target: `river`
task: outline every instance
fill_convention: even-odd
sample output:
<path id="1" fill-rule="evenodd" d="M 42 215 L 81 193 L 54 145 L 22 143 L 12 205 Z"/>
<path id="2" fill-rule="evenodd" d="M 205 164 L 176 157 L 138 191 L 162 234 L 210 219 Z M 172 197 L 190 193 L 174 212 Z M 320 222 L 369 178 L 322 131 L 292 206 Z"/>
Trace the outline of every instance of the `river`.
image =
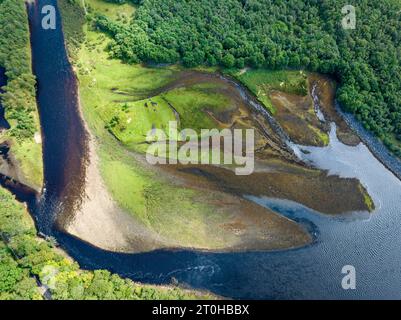
<path id="1" fill-rule="evenodd" d="M 56 6 L 56 1 L 44 1 L 40 0 L 33 4 L 28 4 L 28 10 L 31 34 L 32 58 L 33 71 L 37 80 L 37 96 L 43 141 L 44 181 L 44 186 L 38 209 L 36 213 L 38 230 L 50 234 L 54 220 L 62 206 L 63 211 L 73 213 L 79 203 L 80 196 L 84 190 L 85 165 L 88 156 L 87 135 L 79 110 L 77 80 L 67 57 L 61 25 L 61 18 L 57 9 L 57 25 L 55 30 L 46 30 L 41 27 L 42 14 L 41 9 L 44 5 L 49 4 Z"/>
<path id="2" fill-rule="evenodd" d="M 401 298 L 401 182 L 373 156 L 364 143 L 352 148 L 339 142 L 332 127 L 330 145 L 324 148 L 310 147 L 299 147 L 311 153 L 303 155 L 316 166 L 345 177 L 357 177 L 365 186 L 375 201 L 376 209 L 371 215 L 358 212 L 341 217 L 324 216 L 298 204 L 283 200 L 248 197 L 259 204 L 273 209 L 299 222 L 314 226 L 316 241 L 309 246 L 297 249 L 273 252 L 213 253 L 190 251 L 173 251 L 163 250 L 140 254 L 125 254 L 108 252 L 94 247 L 78 239 L 58 231 L 53 224 L 59 208 L 63 206 L 73 210 L 76 205 L 76 197 L 82 189 L 87 152 L 87 136 L 80 116 L 77 92 L 77 82 L 66 55 L 59 13 L 56 30 L 42 30 L 40 23 L 40 8 L 48 3 L 56 6 L 56 0 L 37 0 L 36 4 L 29 7 L 34 70 L 38 83 L 38 102 L 44 142 L 45 189 L 36 209 L 32 210 L 38 229 L 56 237 L 62 248 L 72 256 L 82 267 L 87 269 L 104 268 L 135 280 L 152 283 L 168 283 L 174 278 L 195 288 L 206 289 L 221 295 L 234 298 L 262 299 L 361 298 Z M 342 269 L 343 265 L 353 265 L 356 269 L 356 290 L 345 290 L 341 289 Z"/>
<path id="3" fill-rule="evenodd" d="M 4 108 L 3 107 L 0 100 L 0 131 L 4 129 L 8 129 L 10 128 L 9 124 L 5 118 Z M 5 69 L 0 66 L 0 94 L 4 92 L 3 91 L 1 88 L 7 84 L 7 81 L 5 73 Z"/>

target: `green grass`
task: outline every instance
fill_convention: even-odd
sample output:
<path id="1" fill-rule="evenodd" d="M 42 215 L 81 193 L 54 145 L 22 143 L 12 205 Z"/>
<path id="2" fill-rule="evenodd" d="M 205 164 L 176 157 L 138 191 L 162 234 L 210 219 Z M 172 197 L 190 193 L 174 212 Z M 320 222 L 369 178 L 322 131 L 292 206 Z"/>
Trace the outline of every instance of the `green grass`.
<path id="1" fill-rule="evenodd" d="M 288 71 L 290 70 L 277 71 L 262 69 L 256 70 L 249 70 L 244 73 L 240 74 L 240 72 L 230 70 L 229 73 L 246 86 L 270 112 L 275 113 L 275 109 L 270 100 L 269 95 L 272 90 L 276 90 L 291 94 L 294 94 L 303 96 L 307 94 L 308 87 L 307 84 L 307 75 L 302 71 Z"/>
<path id="2" fill-rule="evenodd" d="M 365 187 L 363 187 L 360 183 L 359 186 L 358 186 L 364 198 L 364 201 L 369 211 L 369 212 L 373 212 L 375 209 L 375 205 L 373 200 L 369 194 Z"/>
<path id="3" fill-rule="evenodd" d="M 190 128 L 195 130 L 198 132 L 202 129 L 211 129 L 216 128 L 216 122 L 204 111 L 208 110 L 216 112 L 227 110 L 230 106 L 230 99 L 222 94 L 217 93 L 207 92 L 213 84 L 201 84 L 190 87 L 180 88 L 175 89 L 163 94 L 163 97 L 173 105 L 180 115 L 181 123 L 181 128 Z"/>
<path id="4" fill-rule="evenodd" d="M 31 186 L 38 190 L 42 187 L 43 179 L 43 172 L 42 149 L 42 145 L 37 143 L 33 140 L 27 140 L 17 143 L 13 145 L 12 151 L 17 160 L 19 164 L 24 177 Z"/>
<path id="5" fill-rule="evenodd" d="M 148 180 L 146 176 L 135 170 L 129 165 L 114 159 L 103 152 L 101 158 L 102 159 L 101 168 L 102 175 L 107 182 L 110 192 L 113 194 L 114 198 L 122 207 L 130 212 L 134 212 L 136 217 L 145 225 L 150 226 L 150 221 L 148 220 L 145 200 L 143 196 L 143 190 Z"/>
<path id="6" fill-rule="evenodd" d="M 178 114 L 178 134 L 182 129 L 190 128 L 200 134 L 202 129 L 213 129 L 221 127 L 205 110 L 216 112 L 223 111 L 231 107 L 231 100 L 222 94 L 210 92 L 218 85 L 211 83 L 204 83 L 187 87 L 183 87 L 171 90 L 158 96 L 147 99 L 134 102 L 121 103 L 107 106 L 113 108 L 114 112 L 108 120 L 107 128 L 112 132 L 114 136 L 130 149 L 144 153 L 147 152 L 149 145 L 145 143 L 147 134 L 154 128 L 163 130 L 166 135 L 169 139 L 183 141 L 182 137 L 169 133 L 169 121 L 177 121 L 173 108 Z M 212 156 L 209 151 L 201 152 L 196 153 L 191 153 L 191 161 L 211 160 Z M 171 158 L 180 158 L 180 154 L 176 155 L 170 154 L 167 147 L 167 155 Z M 186 154 L 185 159 L 189 159 Z M 224 156 L 221 152 L 220 157 Z"/>
<path id="7" fill-rule="evenodd" d="M 9 131 L 4 131 L 0 136 L 0 142 L 8 141 L 10 143 L 11 147 L 10 151 L 15 158 L 17 162 L 18 168 L 22 176 L 23 181 L 22 182 L 37 190 L 41 189 L 43 182 L 43 172 L 42 149 L 42 143 L 36 143 L 33 138 L 18 138 L 13 136 L 9 134 Z M 39 129 L 39 120 L 34 121 Z"/>
<path id="8" fill-rule="evenodd" d="M 102 174 L 113 197 L 119 204 L 123 208 L 129 212 L 144 225 L 163 236 L 176 241 L 177 245 L 206 248 L 210 247 L 223 248 L 227 240 L 218 231 L 218 224 L 223 222 L 227 215 L 218 213 L 209 205 L 201 201 L 199 194 L 195 191 L 175 186 L 169 182 L 159 178 L 154 173 L 143 171 L 131 158 L 121 162 L 121 157 L 110 156 L 104 150 L 101 154 L 101 166 Z M 205 224 L 206 220 L 209 227 Z"/>
<path id="9" fill-rule="evenodd" d="M 153 97 L 155 98 L 120 104 L 114 106 L 115 112 L 109 122 L 108 127 L 112 132 L 122 143 L 135 149 L 135 145 L 145 142 L 148 132 L 154 128 L 162 129 L 163 131 L 167 132 L 169 121 L 175 121 L 176 119 L 173 111 L 165 100 L 160 97 Z"/>
<path id="10" fill-rule="evenodd" d="M 180 116 L 181 128 L 192 128 L 196 130 L 203 128 L 216 128 L 216 122 L 203 110 L 225 111 L 230 105 L 230 100 L 222 94 L 206 92 L 217 87 L 213 84 L 201 84 L 190 87 L 178 88 L 151 98 L 152 101 L 158 103 L 155 107 L 151 106 L 149 97 L 153 91 L 169 83 L 179 75 L 180 70 L 179 66 L 174 66 L 159 68 L 146 68 L 140 65 L 126 65 L 115 59 L 109 59 L 106 49 L 107 43 L 107 36 L 87 30 L 87 39 L 79 54 L 80 58 L 75 65 L 81 84 L 81 94 L 84 100 L 94 108 L 100 117 L 97 121 L 97 126 L 105 126 L 115 117 L 119 118 L 120 126 L 112 127 L 113 134 L 122 142 L 131 148 L 135 149 L 135 143 L 144 142 L 146 134 L 152 127 L 159 128 L 166 128 L 169 121 L 175 120 L 175 115 L 167 101 L 177 110 Z M 144 107 L 147 102 L 148 108 Z"/>
<path id="11" fill-rule="evenodd" d="M 118 60 L 108 58 L 108 54 L 105 50 L 108 40 L 104 35 L 92 31 L 86 30 L 86 40 L 79 53 L 79 59 L 75 64 L 75 69 L 78 75 L 80 83 L 80 93 L 85 106 L 88 111 L 86 115 L 91 125 L 101 138 L 108 134 L 104 128 L 116 114 L 120 113 L 124 104 L 134 105 L 139 101 L 144 99 L 150 95 L 152 91 L 170 82 L 175 76 L 177 72 L 174 68 L 145 68 L 139 65 L 127 65 L 122 63 Z M 142 117 L 146 115 L 138 110 L 138 116 Z M 125 134 L 124 139 L 129 139 Z M 145 130 L 145 124 L 142 129 Z M 115 134 L 119 134 L 116 130 Z"/>
<path id="12" fill-rule="evenodd" d="M 106 15 L 110 18 L 115 20 L 120 21 L 131 18 L 135 11 L 135 6 L 131 3 L 120 4 L 120 5 L 102 0 L 82 0 L 86 7 L 88 12 L 97 12 Z"/>
<path id="13" fill-rule="evenodd" d="M 75 66 L 83 85 L 96 93 L 91 99 L 93 104 L 99 107 L 116 102 L 125 102 L 141 100 L 147 97 L 151 91 L 160 87 L 171 81 L 177 71 L 174 67 L 164 68 L 145 68 L 139 65 L 130 65 L 124 64 L 118 60 L 108 58 L 107 52 L 105 51 L 108 41 L 105 35 L 91 31 L 86 31 L 87 37 L 85 42 L 85 46 L 81 49 L 79 62 Z"/>
<path id="14" fill-rule="evenodd" d="M 85 36 L 82 29 L 82 26 L 85 22 L 85 12 L 76 4 L 84 0 L 68 0 L 66 1 L 58 0 L 58 6 L 60 11 L 62 15 L 63 23 L 63 30 L 64 36 L 66 40 L 68 52 L 70 57 L 76 58 L 81 44 Z"/>

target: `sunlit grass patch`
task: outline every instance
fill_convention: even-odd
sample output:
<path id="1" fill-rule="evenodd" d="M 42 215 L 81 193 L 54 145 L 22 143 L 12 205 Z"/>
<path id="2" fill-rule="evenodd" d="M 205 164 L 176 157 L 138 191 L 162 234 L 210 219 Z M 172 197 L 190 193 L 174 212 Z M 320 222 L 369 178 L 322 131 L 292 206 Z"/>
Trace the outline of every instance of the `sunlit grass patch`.
<path id="1" fill-rule="evenodd" d="M 269 95 L 272 90 L 277 90 L 282 92 L 304 96 L 306 95 L 308 91 L 307 76 L 305 72 L 301 71 L 292 71 L 286 70 L 278 71 L 262 69 L 255 70 L 251 69 L 243 73 L 237 72 L 232 73 L 235 77 L 245 85 L 251 92 L 255 94 L 258 99 L 270 112 L 274 113 L 275 111 L 274 107 L 271 102 Z"/>
<path id="2" fill-rule="evenodd" d="M 101 155 L 102 160 L 101 165 L 102 174 L 111 193 L 118 204 L 129 212 L 144 225 L 166 238 L 172 239 L 181 245 L 193 247 L 224 247 L 227 235 L 222 235 L 219 231 L 219 224 L 224 222 L 228 218 L 226 214 L 216 212 L 213 207 L 201 201 L 197 192 L 192 190 L 176 186 L 156 177 L 154 173 L 144 171 L 132 162 L 128 164 L 103 151 Z M 204 224 L 208 221 L 208 227 Z M 215 229 L 213 233 L 209 231 Z"/>
<path id="3" fill-rule="evenodd" d="M 206 92 L 213 84 L 204 84 L 186 88 L 178 88 L 165 93 L 162 96 L 170 103 L 171 103 L 180 115 L 181 125 L 182 128 L 190 128 L 199 132 L 202 129 L 210 129 L 218 127 L 215 121 L 208 115 L 207 111 L 217 112 L 226 110 L 231 107 L 231 102 L 230 98 L 220 93 Z"/>
<path id="4" fill-rule="evenodd" d="M 175 121 L 176 119 L 174 112 L 165 100 L 159 96 L 152 98 L 138 101 L 130 103 L 129 102 L 117 105 L 114 106 L 115 112 L 109 121 L 106 126 L 120 141 L 126 145 L 145 142 L 147 134 L 153 129 L 160 129 L 167 132 L 169 121 Z"/>
<path id="5" fill-rule="evenodd" d="M 24 176 L 28 183 L 37 189 L 39 189 L 42 187 L 43 179 L 43 172 L 42 149 L 42 145 L 35 142 L 34 139 L 21 141 L 13 145 L 12 151 L 20 165 L 20 168 Z"/>
<path id="6" fill-rule="evenodd" d="M 106 15 L 112 19 L 119 21 L 124 21 L 124 19 L 130 19 L 135 12 L 135 6 L 130 2 L 119 4 L 109 2 L 102 0 L 82 0 L 88 12 L 92 12 L 92 11 Z"/>

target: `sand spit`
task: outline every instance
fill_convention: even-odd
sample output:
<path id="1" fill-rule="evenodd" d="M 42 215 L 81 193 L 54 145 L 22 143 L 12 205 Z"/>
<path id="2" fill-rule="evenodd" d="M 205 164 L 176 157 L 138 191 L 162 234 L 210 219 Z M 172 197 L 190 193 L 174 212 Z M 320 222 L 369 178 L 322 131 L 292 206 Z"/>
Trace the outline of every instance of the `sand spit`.
<path id="1" fill-rule="evenodd" d="M 89 142 L 89 162 L 86 175 L 85 194 L 81 207 L 75 214 L 74 218 L 68 225 L 64 227 L 67 232 L 83 240 L 103 249 L 120 252 L 134 252 L 147 251 L 162 247 L 164 247 L 162 239 L 156 234 L 148 230 L 143 226 L 136 222 L 134 218 L 119 208 L 109 193 L 101 176 L 98 165 L 99 161 L 96 151 L 96 144 L 92 136 Z"/>

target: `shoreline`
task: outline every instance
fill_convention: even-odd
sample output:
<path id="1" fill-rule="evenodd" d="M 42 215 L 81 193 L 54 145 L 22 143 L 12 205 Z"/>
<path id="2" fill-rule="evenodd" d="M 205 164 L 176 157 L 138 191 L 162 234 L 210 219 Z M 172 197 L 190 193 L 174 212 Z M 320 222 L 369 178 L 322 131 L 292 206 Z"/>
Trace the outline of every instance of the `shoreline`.
<path id="1" fill-rule="evenodd" d="M 356 134 L 360 138 L 362 142 L 369 150 L 376 159 L 388 170 L 395 176 L 401 181 L 401 161 L 396 155 L 392 154 L 379 138 L 369 131 L 367 131 L 359 121 L 352 114 L 345 112 L 335 99 L 335 105 L 336 111 L 344 120 L 347 124 Z"/>
<path id="2" fill-rule="evenodd" d="M 84 210 L 76 214 L 75 222 L 65 228 L 70 231 L 76 236 L 96 246 L 108 249 L 114 249 L 119 247 L 120 251 L 129 252 L 142 252 L 156 249 L 177 250 L 188 250 L 216 252 L 231 252 L 262 251 L 298 248 L 307 245 L 311 243 L 311 237 L 301 225 L 278 214 L 265 209 L 250 202 L 246 205 L 242 204 L 238 208 L 252 208 L 262 215 L 274 213 L 274 217 L 271 218 L 271 223 L 277 227 L 276 230 L 286 231 L 293 230 L 296 235 L 290 244 L 289 232 L 283 232 L 282 238 L 275 232 L 268 232 L 274 239 L 268 237 L 264 244 L 260 240 L 256 241 L 252 241 L 248 235 L 244 242 L 242 237 L 236 237 L 235 242 L 231 241 L 222 246 L 208 245 L 201 244 L 197 245 L 196 241 L 187 245 L 181 245 L 174 239 L 167 239 L 167 243 L 163 243 L 161 236 L 146 237 L 152 241 L 151 245 L 144 245 L 143 240 L 139 247 L 143 247 L 146 249 L 138 250 L 138 245 L 132 245 L 132 237 L 127 232 L 124 237 L 114 238 L 118 241 L 116 246 L 105 239 L 100 242 L 94 234 L 90 234 L 88 225 L 92 221 L 96 224 L 96 220 L 103 220 L 94 218 L 98 213 L 90 215 L 90 205 L 96 203 L 95 195 L 91 201 L 85 200 L 82 205 Z M 119 222 L 125 233 L 126 228 L 126 224 L 121 225 L 121 221 L 126 221 L 126 215 L 135 222 L 129 223 L 134 231 L 140 228 L 145 235 L 154 234 L 150 228 L 142 227 L 135 219 L 121 208 L 120 209 L 114 199 L 109 198 L 108 202 L 112 209 L 111 215 L 115 217 L 113 230 L 115 230 Z M 99 168 L 88 169 L 95 178 L 90 180 L 97 180 L 98 182 L 89 181 L 86 188 L 92 184 L 91 186 L 103 184 L 102 191 L 105 196 L 104 198 L 111 197 L 99 174 Z M 230 203 L 224 207 L 224 200 L 217 208 L 221 208 L 230 209 L 229 204 L 233 207 L 235 195 L 228 193 L 223 197 Z M 92 132 L 85 120 L 86 116 L 85 112 L 84 101 L 79 104 L 80 115 L 84 120 L 86 131 Z M 94 155 L 93 151 L 95 149 L 92 145 L 89 168 L 92 164 L 94 157 L 98 158 L 99 155 Z M 223 228 L 234 228 L 234 223 L 231 223 Z M 236 201 L 247 202 L 247 200 L 242 198 L 236 198 Z M 98 225 L 98 234 L 104 237 Z M 79 221 L 81 216 L 87 222 Z M 81 87 L 80 80 L 78 77 L 78 86 Z M 108 214 L 104 212 L 99 214 L 103 216 Z M 255 217 L 250 217 L 246 222 L 248 222 Z M 155 239 L 158 243 L 154 247 Z M 94 143 L 93 137 L 89 139 Z M 214 77 L 219 78 L 218 73 Z M 81 235 L 79 230 L 84 231 Z M 269 220 L 272 216 L 267 216 Z M 148 229 L 145 233 L 144 229 Z"/>
<path id="3" fill-rule="evenodd" d="M 152 241 L 151 232 L 135 221 L 133 217 L 120 208 L 112 197 L 105 184 L 100 172 L 99 163 L 99 157 L 97 153 L 98 146 L 93 135 L 87 125 L 81 106 L 80 97 L 78 96 L 80 116 L 87 132 L 88 158 L 85 164 L 86 168 L 84 192 L 81 196 L 81 204 L 71 219 L 62 226 L 66 232 L 90 244 L 102 249 L 118 252 L 141 252 L 141 242 L 144 240 L 138 239 L 138 234 L 148 239 L 151 244 L 148 251 L 159 248 L 153 244 L 158 244 L 157 236 L 153 235 L 155 239 Z"/>
<path id="4" fill-rule="evenodd" d="M 334 109 L 349 128 L 361 141 L 380 162 L 400 180 L 401 180 L 401 160 L 388 149 L 373 133 L 364 128 L 362 124 L 356 119 L 354 115 L 343 110 L 334 96 Z M 234 76 L 229 73 L 225 73 L 224 70 L 219 70 L 218 73 L 230 80 L 235 82 L 249 93 L 251 93 L 251 90 Z M 261 104 L 263 103 L 256 97 L 253 98 Z M 325 77 L 328 75 L 316 73 L 319 75 Z M 338 83 L 334 79 L 336 86 Z"/>

